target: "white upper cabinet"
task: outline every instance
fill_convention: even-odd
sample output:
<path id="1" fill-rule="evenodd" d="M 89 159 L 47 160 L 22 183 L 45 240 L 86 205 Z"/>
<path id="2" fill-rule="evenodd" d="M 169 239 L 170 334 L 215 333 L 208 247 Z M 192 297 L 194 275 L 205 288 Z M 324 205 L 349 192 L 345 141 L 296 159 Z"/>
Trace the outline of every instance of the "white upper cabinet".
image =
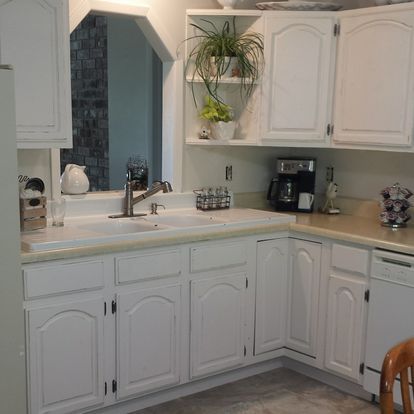
<path id="1" fill-rule="evenodd" d="M 296 141 L 301 144 L 306 143 L 321 145 L 327 141 L 328 137 L 327 127 L 329 123 L 332 94 L 332 75 L 335 46 L 334 27 L 335 17 L 311 17 L 315 14 L 298 17 L 293 14 L 282 13 L 284 15 L 275 15 L 265 18 L 265 71 L 263 83 L 262 109 L 263 113 L 262 134 L 263 143 L 273 145 L 294 145 Z"/>
<path id="2" fill-rule="evenodd" d="M 0 0 L 0 63 L 13 65 L 15 74 L 17 138 L 19 148 L 49 148 L 70 147 L 72 143 L 69 43 L 68 0 Z"/>
<path id="3" fill-rule="evenodd" d="M 382 146 L 396 147 L 401 146 L 410 146 L 412 142 L 414 92 L 413 88 L 414 49 L 414 9 L 391 11 L 386 8 L 380 8 L 387 11 L 370 11 L 341 18 L 341 26 L 338 49 L 334 127 L 334 143 L 339 144 Z"/>

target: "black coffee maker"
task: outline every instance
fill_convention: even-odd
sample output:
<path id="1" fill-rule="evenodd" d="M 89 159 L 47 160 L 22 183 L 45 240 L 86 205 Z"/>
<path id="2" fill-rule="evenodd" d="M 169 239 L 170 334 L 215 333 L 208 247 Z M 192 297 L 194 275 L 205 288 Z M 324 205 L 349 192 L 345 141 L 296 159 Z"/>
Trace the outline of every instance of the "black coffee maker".
<path id="1" fill-rule="evenodd" d="M 312 158 L 282 158 L 277 160 L 277 176 L 273 178 L 269 186 L 267 198 L 272 206 L 278 211 L 292 211 L 311 212 L 313 211 L 315 187 L 315 177 L 316 159 Z"/>

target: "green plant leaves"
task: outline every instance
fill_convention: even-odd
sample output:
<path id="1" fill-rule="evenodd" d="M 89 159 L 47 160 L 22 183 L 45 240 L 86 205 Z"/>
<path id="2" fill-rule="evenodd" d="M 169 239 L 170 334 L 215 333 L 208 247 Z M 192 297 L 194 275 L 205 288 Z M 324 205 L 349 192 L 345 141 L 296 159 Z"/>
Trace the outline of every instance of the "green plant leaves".
<path id="1" fill-rule="evenodd" d="M 251 96 L 255 85 L 261 75 L 263 68 L 263 36 L 255 32 L 249 32 L 238 34 L 236 30 L 236 17 L 233 17 L 232 22 L 225 21 L 220 30 L 212 21 L 205 19 L 200 19 L 206 24 L 202 26 L 194 23 L 190 24 L 199 32 L 195 35 L 190 37 L 185 41 L 195 40 L 198 43 L 190 50 L 186 67 L 186 75 L 191 74 L 190 78 L 192 82 L 192 92 L 195 103 L 197 107 L 194 91 L 194 83 L 197 78 L 200 78 L 204 84 L 210 97 L 217 102 L 225 105 L 219 94 L 219 87 L 220 81 L 228 68 L 229 68 L 228 57 L 233 57 L 237 58 L 238 70 L 240 77 L 240 93 L 242 99 L 246 99 Z"/>
<path id="2" fill-rule="evenodd" d="M 200 118 L 214 123 L 219 121 L 228 122 L 233 120 L 233 113 L 231 107 L 223 103 L 221 103 L 213 99 L 209 95 L 204 98 L 205 104 L 203 108 L 200 112 Z"/>

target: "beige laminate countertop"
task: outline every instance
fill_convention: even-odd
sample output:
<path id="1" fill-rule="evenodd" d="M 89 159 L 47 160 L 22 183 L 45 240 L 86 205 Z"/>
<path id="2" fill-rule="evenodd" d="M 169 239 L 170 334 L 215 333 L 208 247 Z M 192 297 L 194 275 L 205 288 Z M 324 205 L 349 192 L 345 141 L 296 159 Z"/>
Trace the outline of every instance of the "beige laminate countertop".
<path id="1" fill-rule="evenodd" d="M 328 215 L 315 213 L 313 214 L 296 214 L 296 223 L 290 223 L 290 230 L 313 235 L 362 244 L 368 246 L 386 249 L 409 254 L 414 254 L 414 226 L 409 224 L 406 228 L 396 229 L 381 226 L 377 219 L 368 219 L 364 217 L 345 215 Z"/>
<path id="2" fill-rule="evenodd" d="M 213 232 L 201 230 L 195 233 L 172 236 L 162 236 L 148 240 L 124 241 L 97 245 L 36 252 L 21 252 L 22 264 L 26 264 L 51 260 L 75 258 L 101 254 L 107 254 L 138 249 L 167 246 L 202 241 L 263 234 L 289 230 L 295 232 L 334 239 L 341 241 L 347 241 L 373 247 L 381 248 L 407 254 L 414 254 L 414 226 L 410 225 L 406 228 L 395 230 L 381 226 L 378 220 L 348 215 L 325 215 L 316 213 L 312 214 L 296 214 L 296 223 L 272 224 L 255 224 L 238 229 L 221 229 Z"/>

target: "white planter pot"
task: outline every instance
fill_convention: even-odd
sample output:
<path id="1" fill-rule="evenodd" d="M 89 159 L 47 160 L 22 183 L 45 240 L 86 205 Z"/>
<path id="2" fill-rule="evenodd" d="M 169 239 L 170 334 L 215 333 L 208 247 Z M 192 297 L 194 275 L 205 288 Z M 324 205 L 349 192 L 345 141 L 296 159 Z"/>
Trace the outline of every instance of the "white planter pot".
<path id="1" fill-rule="evenodd" d="M 224 8 L 222 9 L 233 9 L 237 3 L 239 1 L 237 0 L 217 0 L 219 4 Z"/>
<path id="2" fill-rule="evenodd" d="M 236 127 L 236 123 L 235 121 L 231 121 L 227 122 L 220 121 L 216 123 L 211 123 L 211 127 L 213 134 L 214 139 L 225 141 L 233 139 L 235 132 Z"/>
<path id="3" fill-rule="evenodd" d="M 220 62 L 221 68 L 220 66 L 221 79 L 234 77 L 234 73 L 238 74 L 237 73 L 238 65 L 238 61 L 237 57 L 224 57 L 224 59 Z M 215 58 L 213 56 L 211 59 L 210 71 L 212 76 L 216 76 L 218 70 Z M 235 70 L 235 72 L 232 71 Z"/>

